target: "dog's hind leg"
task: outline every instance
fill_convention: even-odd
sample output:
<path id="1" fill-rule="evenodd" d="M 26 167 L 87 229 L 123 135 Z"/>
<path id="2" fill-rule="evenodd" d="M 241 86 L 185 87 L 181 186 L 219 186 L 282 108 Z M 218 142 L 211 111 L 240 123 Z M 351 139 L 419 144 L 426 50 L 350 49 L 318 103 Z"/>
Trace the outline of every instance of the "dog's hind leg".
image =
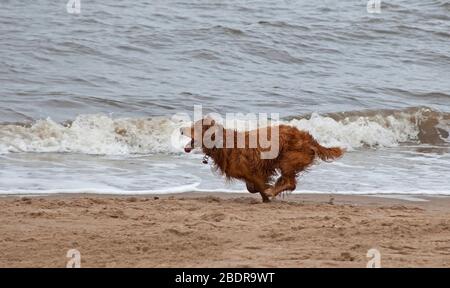
<path id="1" fill-rule="evenodd" d="M 280 193 L 284 191 L 291 191 L 295 190 L 296 186 L 296 181 L 295 174 L 290 174 L 288 175 L 282 175 L 275 185 L 274 186 L 264 190 L 264 194 L 269 197 L 275 197 Z"/>
<path id="2" fill-rule="evenodd" d="M 296 189 L 296 175 L 303 170 L 309 166 L 312 162 L 314 158 L 314 154 L 310 153 L 305 153 L 297 151 L 291 151 L 282 155 L 280 159 L 280 165 L 281 177 L 274 186 L 263 191 L 269 197 L 276 197 L 280 193 L 284 191 L 292 191 Z"/>

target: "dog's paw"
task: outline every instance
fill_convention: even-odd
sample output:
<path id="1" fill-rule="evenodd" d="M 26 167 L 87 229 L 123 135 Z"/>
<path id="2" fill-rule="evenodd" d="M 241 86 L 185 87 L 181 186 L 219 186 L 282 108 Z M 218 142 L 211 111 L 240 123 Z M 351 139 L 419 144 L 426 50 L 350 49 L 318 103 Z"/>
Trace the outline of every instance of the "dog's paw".
<path id="1" fill-rule="evenodd" d="M 264 196 L 262 200 L 264 204 L 265 203 L 270 203 L 271 201 L 269 198 L 265 197 L 264 199 Z"/>
<path id="2" fill-rule="evenodd" d="M 277 196 L 275 194 L 275 192 L 273 188 L 269 188 L 264 190 L 264 194 L 268 197 L 273 197 Z"/>

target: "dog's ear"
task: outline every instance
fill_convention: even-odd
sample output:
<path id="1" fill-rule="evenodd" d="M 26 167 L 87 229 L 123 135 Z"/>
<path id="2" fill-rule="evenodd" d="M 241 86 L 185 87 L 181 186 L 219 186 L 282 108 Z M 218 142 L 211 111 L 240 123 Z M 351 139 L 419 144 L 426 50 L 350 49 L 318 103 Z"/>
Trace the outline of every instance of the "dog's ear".
<path id="1" fill-rule="evenodd" d="M 215 125 L 215 121 L 211 116 L 207 115 L 203 120 L 203 125 L 206 126 L 213 126 Z"/>
<path id="2" fill-rule="evenodd" d="M 203 143 L 205 147 L 210 149 L 215 147 L 218 148 L 223 148 L 223 129 L 222 129 L 218 126 L 211 126 L 206 128 L 206 130 L 203 137 Z"/>

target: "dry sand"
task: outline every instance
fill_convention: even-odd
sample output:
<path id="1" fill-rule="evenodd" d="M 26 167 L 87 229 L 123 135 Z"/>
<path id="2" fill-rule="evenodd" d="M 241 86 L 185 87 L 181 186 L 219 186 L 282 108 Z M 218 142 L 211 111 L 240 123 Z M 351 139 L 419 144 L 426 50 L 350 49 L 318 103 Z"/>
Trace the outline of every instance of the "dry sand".
<path id="1" fill-rule="evenodd" d="M 450 198 L 427 198 L 426 203 L 366 196 L 296 195 L 270 203 L 261 203 L 257 195 L 246 194 L 188 193 L 189 194 L 129 197 L 80 195 L 40 197 L 12 197 L 0 198 L 0 267 L 65 267 L 67 261 L 66 252 L 73 247 L 81 252 L 81 267 L 365 267 L 368 260 L 366 254 L 369 248 L 379 248 L 382 267 L 450 267 Z"/>

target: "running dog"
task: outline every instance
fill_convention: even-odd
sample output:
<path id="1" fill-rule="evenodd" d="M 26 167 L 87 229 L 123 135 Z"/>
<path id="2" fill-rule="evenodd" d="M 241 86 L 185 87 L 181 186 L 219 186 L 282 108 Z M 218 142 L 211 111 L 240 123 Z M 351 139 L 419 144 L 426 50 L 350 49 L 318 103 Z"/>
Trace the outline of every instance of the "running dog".
<path id="1" fill-rule="evenodd" d="M 208 116 L 194 123 L 191 127 L 181 127 L 181 134 L 190 137 L 191 141 L 183 148 L 187 154 L 194 148 L 201 148 L 203 153 L 214 161 L 215 168 L 229 179 L 236 179 L 245 181 L 247 189 L 250 193 L 260 193 L 264 202 L 270 202 L 269 198 L 274 197 L 284 191 L 293 191 L 296 187 L 296 176 L 314 163 L 317 156 L 326 162 L 343 156 L 344 150 L 338 147 L 327 148 L 320 145 L 309 133 L 287 125 L 272 126 L 244 132 L 239 132 L 235 130 L 226 129 Z M 260 135 L 266 135 L 269 140 L 278 139 L 277 144 L 278 152 L 275 157 L 264 159 L 260 156 L 271 148 L 263 147 L 259 141 L 252 147 L 252 141 Z M 274 182 L 277 171 L 282 175 Z M 204 139 L 209 139 L 210 144 Z"/>

